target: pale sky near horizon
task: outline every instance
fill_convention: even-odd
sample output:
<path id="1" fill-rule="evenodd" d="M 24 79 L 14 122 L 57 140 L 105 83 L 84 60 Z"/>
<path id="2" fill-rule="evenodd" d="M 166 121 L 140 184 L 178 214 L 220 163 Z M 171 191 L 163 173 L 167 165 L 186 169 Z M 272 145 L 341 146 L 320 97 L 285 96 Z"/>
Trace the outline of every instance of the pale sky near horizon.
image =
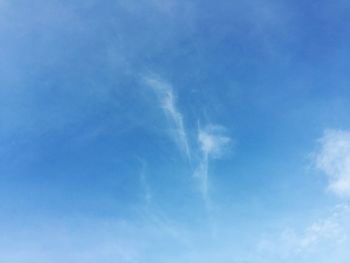
<path id="1" fill-rule="evenodd" d="M 350 77 L 350 1 L 270 0 L 259 1 L 227 0 L 212 1 L 206 0 L 80 0 L 74 1 L 52 0 L 0 0 L 0 263 L 101 263 L 222 263 L 331 263 L 348 263 L 350 259 Z"/>

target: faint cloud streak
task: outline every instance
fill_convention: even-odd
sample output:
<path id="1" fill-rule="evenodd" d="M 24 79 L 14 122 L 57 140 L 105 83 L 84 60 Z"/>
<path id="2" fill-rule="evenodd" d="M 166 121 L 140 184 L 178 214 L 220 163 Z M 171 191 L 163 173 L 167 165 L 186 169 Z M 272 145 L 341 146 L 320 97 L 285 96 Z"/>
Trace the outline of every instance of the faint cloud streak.
<path id="1" fill-rule="evenodd" d="M 198 167 L 197 168 L 194 173 L 194 176 L 199 178 L 200 182 L 200 189 L 205 200 L 209 199 L 208 198 L 208 180 L 209 160 L 212 158 L 220 158 L 223 154 L 227 146 L 232 140 L 226 134 L 224 127 L 216 125 L 208 125 L 203 129 L 199 127 L 198 134 L 198 141 L 200 149 L 201 155 Z"/>
<path id="2" fill-rule="evenodd" d="M 153 75 L 149 75 L 144 78 L 145 83 L 154 90 L 157 94 L 159 98 L 161 106 L 166 115 L 171 119 L 174 124 L 175 128 L 175 139 L 180 148 L 184 152 L 188 159 L 191 159 L 190 149 L 183 119 L 183 116 L 176 106 L 176 98 L 174 94 L 172 86 L 166 82 L 157 77 Z"/>

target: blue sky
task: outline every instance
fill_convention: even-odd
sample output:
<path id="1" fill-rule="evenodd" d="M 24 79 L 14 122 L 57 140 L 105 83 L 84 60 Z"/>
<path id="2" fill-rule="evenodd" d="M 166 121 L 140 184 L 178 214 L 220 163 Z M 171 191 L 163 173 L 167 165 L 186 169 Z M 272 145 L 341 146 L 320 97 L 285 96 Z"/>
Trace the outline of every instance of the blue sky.
<path id="1" fill-rule="evenodd" d="M 350 94 L 349 1 L 289 1 L 125 0 L 46 1 L 0 0 L 0 261 L 6 263 L 82 262 L 145 263 L 184 262 L 262 263 L 293 262 L 345 263 L 349 261 L 350 225 L 348 220 L 350 213 Z"/>

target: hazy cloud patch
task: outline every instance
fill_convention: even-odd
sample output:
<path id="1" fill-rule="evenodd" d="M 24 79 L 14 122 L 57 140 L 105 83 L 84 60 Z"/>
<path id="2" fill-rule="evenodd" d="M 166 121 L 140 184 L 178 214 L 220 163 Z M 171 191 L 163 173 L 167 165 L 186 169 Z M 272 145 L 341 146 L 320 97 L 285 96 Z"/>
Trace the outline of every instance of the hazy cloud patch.
<path id="1" fill-rule="evenodd" d="M 314 155 L 314 159 L 315 167 L 324 173 L 328 178 L 329 183 L 328 186 L 328 190 L 340 197 L 350 197 L 350 132 L 341 130 L 327 130 L 319 140 L 319 147 L 318 151 Z"/>

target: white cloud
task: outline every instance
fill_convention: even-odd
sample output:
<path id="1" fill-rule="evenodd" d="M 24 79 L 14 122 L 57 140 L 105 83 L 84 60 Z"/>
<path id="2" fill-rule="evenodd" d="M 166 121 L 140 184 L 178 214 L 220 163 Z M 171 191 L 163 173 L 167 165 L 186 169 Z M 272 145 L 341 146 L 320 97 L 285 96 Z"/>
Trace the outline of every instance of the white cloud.
<path id="1" fill-rule="evenodd" d="M 201 192 L 206 206 L 208 209 L 211 207 L 210 200 L 208 193 L 208 179 L 209 163 L 210 159 L 216 159 L 221 158 L 228 146 L 232 141 L 230 137 L 226 135 L 226 130 L 223 126 L 210 124 L 203 128 L 199 127 L 197 137 L 198 148 L 190 148 L 188 136 L 185 127 L 182 114 L 178 109 L 176 105 L 176 98 L 174 94 L 172 86 L 156 75 L 147 75 L 143 77 L 143 81 L 156 92 L 159 98 L 160 104 L 165 113 L 173 123 L 175 128 L 174 130 L 175 140 L 188 159 L 192 162 L 191 152 L 199 152 L 198 162 L 194 170 L 194 177 L 198 178 L 200 192 Z"/>
<path id="2" fill-rule="evenodd" d="M 319 220 L 313 223 L 309 226 L 299 235 L 293 231 L 286 231 L 284 234 L 284 239 L 289 240 L 293 250 L 298 253 L 301 253 L 314 247 L 321 243 L 326 241 L 334 243 L 340 243 L 346 240 L 346 235 L 343 231 L 343 226 L 339 217 L 339 212 L 334 211 L 329 217 Z M 341 212 L 342 214 L 346 212 L 347 207 L 342 207 Z"/>
<path id="3" fill-rule="evenodd" d="M 222 126 L 214 125 L 208 125 L 204 130 L 200 129 L 199 128 L 198 135 L 198 140 L 200 144 L 201 150 L 202 151 L 204 155 L 209 156 L 216 158 L 220 157 L 225 147 L 231 140 L 228 136 L 225 135 L 225 130 Z"/>
<path id="4" fill-rule="evenodd" d="M 144 80 L 148 86 L 149 86 L 156 92 L 159 97 L 162 108 L 168 117 L 173 121 L 175 128 L 175 138 L 178 144 L 187 157 L 190 158 L 190 150 L 182 114 L 177 108 L 176 103 L 176 99 L 171 85 L 157 77 L 152 75 L 153 76 L 148 76 L 144 78 Z"/>
<path id="5" fill-rule="evenodd" d="M 301 230 L 296 230 L 292 228 L 286 228 L 281 233 L 274 237 L 264 238 L 258 243 L 258 249 L 262 254 L 274 257 L 281 257 L 287 259 L 309 256 L 322 254 L 323 252 L 327 253 L 331 256 L 328 252 L 333 252 L 336 248 L 340 249 L 349 245 L 349 235 L 350 225 L 348 221 L 350 211 L 350 207 L 345 204 L 341 205 L 338 205 L 332 210 L 328 216 L 320 219 Z M 333 257 L 338 255 L 332 255 Z"/>
<path id="6" fill-rule="evenodd" d="M 315 166 L 320 170 L 325 173 L 328 177 L 329 181 L 328 189 L 332 192 L 341 197 L 350 197 L 350 132 L 338 130 L 329 130 L 324 133 L 323 137 L 319 141 L 321 146 L 319 150 L 315 155 Z"/>
<path id="7" fill-rule="evenodd" d="M 268 238 L 263 238 L 258 245 L 258 249 L 263 254 L 274 258 L 278 257 L 283 259 L 283 261 L 289 260 L 301 262 L 310 262 L 310 259 L 319 262 L 347 262 L 350 255 L 348 251 L 350 244 L 350 225 L 349 221 L 350 213 L 350 207 L 347 203 L 336 206 L 328 215 L 317 220 L 305 227 L 293 228 L 287 228 L 276 235 L 270 233 Z M 328 190 L 340 197 L 350 197 L 350 132 L 341 130 L 327 130 L 319 140 L 319 148 L 312 156 L 314 166 L 325 174 L 328 178 Z"/>
<path id="8" fill-rule="evenodd" d="M 194 175 L 200 179 L 200 188 L 203 195 L 206 200 L 208 196 L 208 178 L 209 158 L 220 158 L 222 155 L 226 147 L 232 140 L 226 135 L 225 136 L 226 131 L 222 126 L 214 125 L 209 125 L 203 129 L 199 128 L 198 135 L 198 140 L 201 152 L 201 158 L 198 166 L 195 171 Z"/>

